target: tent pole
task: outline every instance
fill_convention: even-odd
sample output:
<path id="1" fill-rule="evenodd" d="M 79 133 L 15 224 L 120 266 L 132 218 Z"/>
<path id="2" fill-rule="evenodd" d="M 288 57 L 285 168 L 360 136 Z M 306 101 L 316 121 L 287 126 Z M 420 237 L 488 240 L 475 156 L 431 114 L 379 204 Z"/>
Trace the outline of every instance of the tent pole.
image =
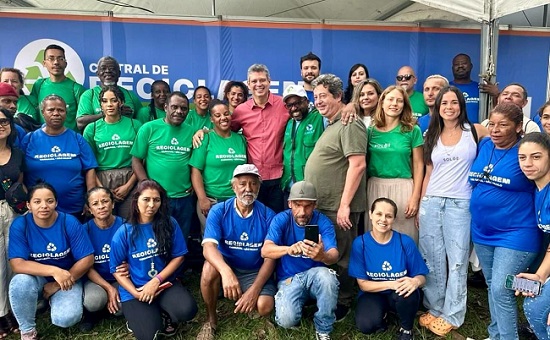
<path id="1" fill-rule="evenodd" d="M 215 17 L 216 15 L 216 1 L 214 0 L 212 0 L 212 11 L 211 15 Z"/>

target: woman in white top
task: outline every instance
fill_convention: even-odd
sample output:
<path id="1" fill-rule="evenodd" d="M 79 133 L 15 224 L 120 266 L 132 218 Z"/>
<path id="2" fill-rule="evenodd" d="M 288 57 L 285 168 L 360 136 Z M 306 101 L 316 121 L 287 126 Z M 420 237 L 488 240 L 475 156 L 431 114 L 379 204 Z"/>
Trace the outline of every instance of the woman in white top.
<path id="1" fill-rule="evenodd" d="M 423 183 L 422 198 L 419 213 L 419 245 L 420 251 L 430 269 L 426 279 L 424 302 L 428 312 L 420 317 L 419 324 L 442 337 L 463 324 L 466 311 L 467 288 L 466 284 L 470 238 L 470 216 L 469 207 L 472 188 L 468 182 L 468 173 L 477 153 L 477 144 L 480 139 L 488 135 L 488 131 L 479 124 L 472 124 L 468 121 L 464 97 L 458 88 L 452 86 L 443 88 L 436 98 L 434 110 L 425 138 L 424 151 L 424 161 L 426 165 L 426 171 Z"/>

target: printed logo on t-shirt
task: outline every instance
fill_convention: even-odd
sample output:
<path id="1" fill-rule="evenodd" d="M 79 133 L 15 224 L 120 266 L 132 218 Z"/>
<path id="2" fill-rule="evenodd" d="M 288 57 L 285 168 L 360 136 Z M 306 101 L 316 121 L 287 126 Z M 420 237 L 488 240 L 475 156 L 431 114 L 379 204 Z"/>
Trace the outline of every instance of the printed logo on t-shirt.
<path id="1" fill-rule="evenodd" d="M 492 175 L 494 168 L 494 164 L 487 164 L 483 169 L 483 173 L 472 171 L 469 172 L 469 176 L 473 181 L 486 183 L 490 183 L 496 186 L 501 187 L 504 185 L 511 185 L 511 179 Z"/>
<path id="2" fill-rule="evenodd" d="M 479 103 L 479 97 L 471 96 L 466 92 L 463 92 L 463 95 L 466 102 L 466 104 L 471 103 Z"/>
<path id="3" fill-rule="evenodd" d="M 121 136 L 115 133 L 111 136 L 111 141 L 104 142 L 98 144 L 98 148 L 106 150 L 120 148 L 124 148 L 128 149 L 132 147 L 134 142 L 133 140 L 121 140 Z"/>
<path id="4" fill-rule="evenodd" d="M 384 261 L 382 265 L 382 270 L 385 271 L 390 271 L 392 270 L 392 266 L 391 265 L 388 261 Z"/>
<path id="5" fill-rule="evenodd" d="M 249 239 L 249 237 L 247 233 L 245 232 L 243 232 L 240 237 L 240 240 L 243 241 L 248 241 Z"/>
<path id="6" fill-rule="evenodd" d="M 109 244 L 104 244 L 102 248 L 102 250 L 103 254 L 98 255 L 94 255 L 94 263 L 98 264 L 101 263 L 105 263 L 109 261 L 110 256 L 109 256 L 111 249 Z"/>
<path id="7" fill-rule="evenodd" d="M 178 138 L 172 138 L 171 143 L 173 145 L 178 145 L 179 143 L 180 142 L 176 139 Z"/>
<path id="8" fill-rule="evenodd" d="M 157 246 L 157 242 L 152 238 L 149 238 L 146 243 L 146 245 L 148 249 L 147 250 L 134 253 L 132 253 L 132 258 L 137 259 L 141 261 L 146 260 L 159 255 L 159 250 Z"/>
<path id="9" fill-rule="evenodd" d="M 120 140 L 120 136 L 117 134 L 113 134 L 112 139 L 113 140 L 115 141 Z"/>
<path id="10" fill-rule="evenodd" d="M 55 145 L 50 149 L 51 153 L 47 154 L 38 154 L 34 155 L 35 160 L 36 159 L 43 160 L 64 160 L 62 159 L 69 160 L 78 156 L 77 155 L 77 154 L 66 152 L 62 152 L 60 147 L 56 145 Z"/>
<path id="11" fill-rule="evenodd" d="M 48 243 L 47 248 L 46 246 L 47 251 L 53 252 L 57 250 L 57 248 L 54 243 Z"/>
<path id="12" fill-rule="evenodd" d="M 391 144 L 389 142 L 383 143 L 378 143 L 372 142 L 371 146 L 374 148 L 379 149 L 383 149 L 390 148 Z"/>
<path id="13" fill-rule="evenodd" d="M 155 240 L 151 238 L 149 238 L 147 242 L 147 246 L 148 248 L 152 248 L 156 247 L 157 244 Z"/>
<path id="14" fill-rule="evenodd" d="M 105 253 L 110 253 L 111 249 L 109 244 L 104 244 L 104 246 L 102 248 L 102 252 Z"/>
<path id="15" fill-rule="evenodd" d="M 230 147 L 229 147 L 227 151 L 227 154 L 216 154 L 216 159 L 218 159 L 223 162 L 226 161 L 238 161 L 245 160 L 246 162 L 246 154 L 236 154 L 236 150 Z"/>
<path id="16" fill-rule="evenodd" d="M 179 142 L 177 138 L 173 137 L 170 142 L 171 145 L 157 145 L 154 149 L 163 153 L 169 153 L 180 154 L 182 155 L 190 152 L 192 148 L 183 146 L 178 146 Z"/>
<path id="17" fill-rule="evenodd" d="M 227 152 L 229 153 L 227 154 L 234 154 L 235 152 L 235 150 L 234 149 L 230 147 Z"/>
<path id="18" fill-rule="evenodd" d="M 54 146 L 51 148 L 51 152 L 57 153 L 61 152 L 61 151 L 60 147 L 56 146 Z"/>

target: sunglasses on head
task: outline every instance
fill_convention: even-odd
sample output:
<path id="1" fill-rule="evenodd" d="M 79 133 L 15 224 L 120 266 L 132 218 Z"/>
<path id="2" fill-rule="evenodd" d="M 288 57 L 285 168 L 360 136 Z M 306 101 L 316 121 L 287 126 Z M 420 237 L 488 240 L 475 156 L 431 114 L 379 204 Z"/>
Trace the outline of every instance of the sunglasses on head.
<path id="1" fill-rule="evenodd" d="M 407 81 L 414 77 L 415 76 L 410 74 L 407 74 L 403 75 L 397 75 L 396 78 L 398 81 L 403 81 L 403 80 Z"/>

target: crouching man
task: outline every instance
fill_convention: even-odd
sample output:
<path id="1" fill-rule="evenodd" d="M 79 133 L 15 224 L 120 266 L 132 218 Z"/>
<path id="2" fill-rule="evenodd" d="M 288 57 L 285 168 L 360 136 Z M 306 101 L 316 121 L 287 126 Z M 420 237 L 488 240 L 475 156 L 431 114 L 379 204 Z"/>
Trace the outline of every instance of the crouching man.
<path id="1" fill-rule="evenodd" d="M 232 188 L 236 196 L 213 206 L 208 214 L 204 236 L 202 243 L 205 260 L 201 276 L 200 287 L 205 304 L 208 319 L 197 336 L 198 340 L 213 340 L 217 324 L 216 306 L 221 283 L 224 297 L 236 301 L 234 313 L 249 313 L 255 310 L 262 316 L 270 314 L 273 309 L 276 289 L 275 284 L 270 278 L 275 268 L 275 261 L 270 259 L 262 259 L 261 250 L 269 226 L 275 214 L 274 212 L 256 199 L 260 188 L 261 180 L 258 170 L 253 164 L 244 164 L 236 167 L 233 173 Z"/>
<path id="2" fill-rule="evenodd" d="M 277 266 L 278 291 L 275 297 L 275 320 L 280 327 L 289 328 L 295 326 L 300 322 L 303 305 L 310 297 L 316 299 L 318 309 L 314 316 L 314 322 L 316 330 L 316 339 L 330 339 L 329 333 L 333 330 L 339 285 L 335 271 L 326 267 L 335 263 L 339 257 L 334 229 L 330 219 L 316 210 L 317 194 L 312 183 L 301 181 L 294 184 L 291 188 L 288 203 L 290 209 L 276 215 L 270 225 L 269 230 L 262 249 L 262 256 L 267 259 L 279 259 Z M 306 225 L 317 225 L 319 231 L 315 241 L 306 239 Z"/>

